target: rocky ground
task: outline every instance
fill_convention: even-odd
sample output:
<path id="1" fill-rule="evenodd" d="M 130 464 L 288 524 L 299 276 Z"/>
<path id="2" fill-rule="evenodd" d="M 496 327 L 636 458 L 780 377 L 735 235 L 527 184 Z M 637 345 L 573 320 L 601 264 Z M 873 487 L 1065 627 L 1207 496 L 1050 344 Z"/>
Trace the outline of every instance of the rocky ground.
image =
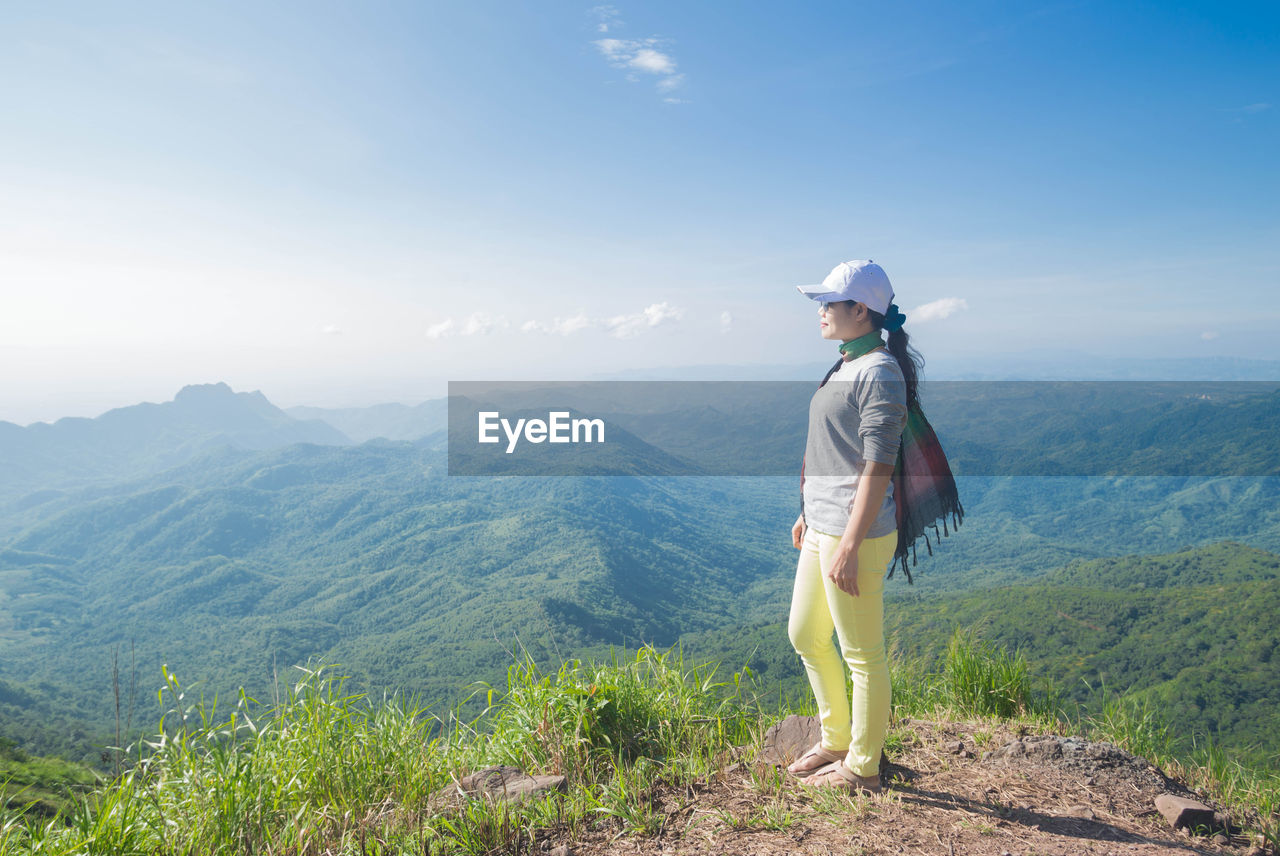
<path id="1" fill-rule="evenodd" d="M 1010 854 L 1114 854 L 1265 853 L 1256 843 L 1230 827 L 1213 837 L 1174 828 L 1153 805 L 1159 794 L 1191 794 L 1148 763 L 1107 744 L 1072 738 L 1021 734 L 992 724 L 941 723 L 916 720 L 896 725 L 890 750 L 893 760 L 884 777 L 891 785 L 879 795 L 847 795 L 802 785 L 774 764 L 790 752 L 745 750 L 708 782 L 694 787 L 661 789 L 649 795 L 662 820 L 656 835 L 641 836 L 610 826 L 570 836 L 555 833 L 537 842 L 535 851 L 559 856 L 717 854 L 931 854 L 991 856 Z"/>

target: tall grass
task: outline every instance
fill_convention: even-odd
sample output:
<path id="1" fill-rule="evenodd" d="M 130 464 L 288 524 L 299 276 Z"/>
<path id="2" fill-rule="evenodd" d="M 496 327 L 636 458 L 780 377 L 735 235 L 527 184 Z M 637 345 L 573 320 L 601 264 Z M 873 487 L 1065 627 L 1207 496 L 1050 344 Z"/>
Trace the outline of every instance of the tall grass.
<path id="1" fill-rule="evenodd" d="M 1146 758 L 1193 787 L 1209 792 L 1237 819 L 1256 832 L 1274 850 L 1280 850 L 1280 775 L 1274 771 L 1247 766 L 1232 758 L 1211 737 L 1195 735 L 1190 753 L 1180 751 L 1180 743 L 1172 726 L 1161 709 L 1147 696 L 1116 695 L 1103 686 L 1096 712 L 1080 715 L 1074 726 L 1097 739 L 1105 739 L 1136 755 Z"/>
<path id="2" fill-rule="evenodd" d="M 920 660 L 896 656 L 891 666 L 892 690 L 895 710 L 900 715 L 944 715 L 962 717 L 1030 718 L 1049 722 L 1056 721 L 1061 707 L 1061 695 L 1056 688 L 1048 684 L 1036 689 L 1027 660 L 1020 652 L 1010 654 L 1006 649 L 981 639 L 973 628 L 960 628 L 952 634 L 939 671 L 929 671 Z"/>
<path id="3" fill-rule="evenodd" d="M 478 854 L 533 852 L 551 834 L 574 836 L 584 827 L 603 825 L 614 834 L 658 835 L 681 810 L 669 801 L 695 798 L 695 782 L 709 782 L 741 745 L 758 743 L 765 727 L 790 710 L 761 711 L 747 669 L 720 680 L 714 666 L 685 664 L 679 651 L 646 649 L 599 664 L 574 660 L 545 672 L 525 654 L 510 665 L 504 688 L 478 687 L 488 705 L 479 717 L 465 721 L 454 711 L 435 716 L 414 699 L 397 696 L 375 700 L 346 690 L 334 666 L 305 667 L 277 703 L 266 707 L 241 693 L 228 711 L 195 696 L 166 671 L 161 697 L 166 712 L 154 737 L 131 749 L 131 764 L 120 776 L 54 820 L 21 810 L 0 815 L 0 854 L 263 854 L 451 853 Z M 963 631 L 954 635 L 937 672 L 899 656 L 891 669 L 897 714 L 1015 719 L 1041 728 L 1066 727 L 1118 743 L 1209 789 L 1274 844 L 1280 844 L 1280 778 L 1243 767 L 1207 741 L 1180 762 L 1159 709 L 1130 698 L 1107 696 L 1096 713 L 1067 718 L 1056 689 L 1034 689 L 1026 661 Z M 513 764 L 530 772 L 566 775 L 569 792 L 516 804 L 460 797 L 456 783 L 463 774 L 491 764 Z M 726 815 L 725 822 L 740 828 L 784 828 L 795 820 L 783 798 L 782 781 L 751 772 L 764 808 Z"/>
<path id="4" fill-rule="evenodd" d="M 155 736 L 136 748 L 133 766 L 65 816 L 49 821 L 16 813 L 0 819 L 0 854 L 301 854 L 391 852 L 495 853 L 532 841 L 539 829 L 573 826 L 600 817 L 637 832 L 655 832 L 663 819 L 646 800 L 658 783 L 705 775 L 728 747 L 759 735 L 760 719 L 742 694 L 744 674 L 719 683 L 711 666 L 685 667 L 679 653 L 645 648 L 630 660 L 594 665 L 573 661 L 546 675 L 527 657 L 511 667 L 504 692 L 489 689 L 489 708 L 475 721 L 435 717 L 414 700 L 395 697 L 374 700 L 344 691 L 344 679 L 331 667 L 307 667 L 279 703 L 267 709 L 241 693 L 231 711 L 220 714 L 217 703 L 193 698 L 167 670 L 161 696 L 168 709 Z M 496 762 L 515 764 L 533 772 L 559 772 L 572 777 L 571 795 L 516 806 L 458 799 L 454 785 L 459 774 Z"/>
<path id="5" fill-rule="evenodd" d="M 749 730 L 759 720 L 743 702 L 742 682 L 749 672 L 736 673 L 730 683 L 718 682 L 715 666 L 699 665 L 686 669 L 679 651 L 661 652 L 647 646 L 626 662 L 614 656 L 609 663 L 591 664 L 576 660 L 564 663 L 555 674 L 544 674 L 526 654 L 508 669 L 506 694 L 482 716 L 490 735 L 484 760 L 546 770 L 586 778 L 593 760 L 607 766 L 613 758 L 630 761 L 643 757 L 674 764 L 699 748 L 749 738 Z"/>
<path id="6" fill-rule="evenodd" d="M 1230 757 L 1210 739 L 1199 737 L 1191 753 L 1181 752 L 1177 734 L 1158 705 L 1145 695 L 1118 695 L 1103 685 L 1089 711 L 1066 705 L 1060 688 L 1045 681 L 1036 689 L 1025 657 L 982 640 L 974 628 L 959 628 L 953 633 L 939 671 L 931 671 L 918 659 L 895 657 L 891 670 L 895 713 L 899 716 L 986 717 L 1018 720 L 1037 727 L 1087 735 L 1092 739 L 1109 741 L 1132 753 L 1148 759 L 1192 786 L 1209 792 L 1272 847 L 1280 851 L 1280 773 L 1243 765 Z"/>
<path id="7" fill-rule="evenodd" d="M 1085 715 L 1083 730 L 1101 736 L 1132 753 L 1150 759 L 1169 759 L 1175 756 L 1176 735 L 1160 709 L 1147 697 L 1117 695 L 1104 685 L 1097 694 L 1096 712 Z"/>

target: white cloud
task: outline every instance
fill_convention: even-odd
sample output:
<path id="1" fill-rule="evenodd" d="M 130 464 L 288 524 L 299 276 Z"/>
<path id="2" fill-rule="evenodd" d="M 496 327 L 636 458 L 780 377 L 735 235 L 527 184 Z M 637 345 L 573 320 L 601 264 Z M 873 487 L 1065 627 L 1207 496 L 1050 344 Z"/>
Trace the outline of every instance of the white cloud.
<path id="1" fill-rule="evenodd" d="M 566 336 L 592 328 L 601 328 L 618 338 L 632 338 L 647 329 L 678 320 L 683 316 L 683 310 L 666 302 L 661 302 L 649 306 L 640 312 L 603 318 L 591 318 L 584 311 L 568 316 L 558 316 L 550 321 L 529 319 L 520 324 L 518 329 L 524 333 L 536 333 Z M 513 326 L 504 316 L 495 318 L 481 313 L 475 313 L 461 323 L 450 318 L 430 326 L 425 333 L 428 338 L 437 339 L 458 335 L 467 336 L 488 334 L 496 330 Z M 721 315 L 722 326 L 731 323 L 727 312 Z"/>
<path id="2" fill-rule="evenodd" d="M 629 71 L 628 80 L 638 80 L 637 74 L 653 75 L 659 78 L 656 85 L 659 92 L 670 92 L 682 86 L 686 75 L 677 71 L 677 62 L 671 54 L 662 49 L 663 43 L 659 38 L 635 39 L 603 38 L 593 43 L 612 66 Z"/>
<path id="3" fill-rule="evenodd" d="M 641 71 L 657 75 L 674 75 L 676 66 L 674 60 L 668 55 L 650 48 L 640 48 L 627 61 L 627 65 Z M 665 80 L 661 81 L 660 85 L 669 81 L 670 77 Z"/>
<path id="4" fill-rule="evenodd" d="M 1218 338 L 1220 334 L 1216 331 L 1205 331 L 1200 334 L 1201 339 L 1206 341 L 1210 341 Z"/>
<path id="5" fill-rule="evenodd" d="M 551 327 L 552 332 L 562 335 L 567 335 L 589 327 L 591 323 L 585 314 L 579 313 L 579 314 L 563 319 L 557 317 Z"/>
<path id="6" fill-rule="evenodd" d="M 505 328 L 510 325 L 506 318 L 494 318 L 478 312 L 471 315 L 467 320 L 461 331 L 461 335 L 468 335 L 487 334 L 496 328 Z"/>
<path id="7" fill-rule="evenodd" d="M 646 329 L 671 321 L 678 321 L 683 315 L 684 311 L 665 302 L 651 305 L 639 313 L 615 316 L 604 321 L 604 325 L 615 338 L 632 338 Z"/>
<path id="8" fill-rule="evenodd" d="M 728 333 L 732 327 L 732 316 L 730 312 L 726 310 L 720 314 L 720 329 L 722 333 Z"/>
<path id="9" fill-rule="evenodd" d="M 449 318 L 428 327 L 426 333 L 427 338 L 438 339 L 456 335 L 470 336 L 487 334 L 496 329 L 504 329 L 510 326 L 510 322 L 504 317 L 495 318 L 478 312 L 468 317 L 465 322 L 460 324 L 453 319 Z"/>
<path id="10" fill-rule="evenodd" d="M 526 321 L 521 327 L 522 332 L 540 332 L 566 336 L 583 329 L 590 327 L 592 323 L 584 313 L 580 313 L 566 318 L 557 317 L 549 323 L 532 320 Z"/>
<path id="11" fill-rule="evenodd" d="M 922 323 L 944 319 L 959 311 L 968 309 L 967 301 L 961 298 L 943 298 L 918 306 L 906 313 L 909 322 Z"/>
<path id="12" fill-rule="evenodd" d="M 668 92 L 678 88 L 683 84 L 685 75 L 683 73 L 679 74 L 674 74 L 663 79 L 657 83 L 658 90 L 662 92 Z"/>
<path id="13" fill-rule="evenodd" d="M 340 335 L 343 331 L 336 325 L 331 324 L 324 326 L 321 330 L 322 333 L 328 335 Z"/>
<path id="14" fill-rule="evenodd" d="M 602 34 L 609 32 L 611 28 L 621 25 L 620 14 L 616 7 L 609 5 L 596 6 L 589 10 L 589 14 L 593 15 L 597 20 L 597 31 Z"/>
<path id="15" fill-rule="evenodd" d="M 630 42 L 613 38 L 598 39 L 594 43 L 603 55 L 611 62 L 619 62 L 625 65 L 627 51 L 627 47 Z"/>
<path id="16" fill-rule="evenodd" d="M 1251 113 L 1258 113 L 1266 111 L 1272 107 L 1271 103 L 1261 102 L 1250 104 L 1239 108 L 1240 112 Z"/>
<path id="17" fill-rule="evenodd" d="M 450 318 L 429 327 L 426 332 L 426 336 L 431 339 L 437 339 L 445 337 L 453 333 L 456 326 L 454 320 Z"/>

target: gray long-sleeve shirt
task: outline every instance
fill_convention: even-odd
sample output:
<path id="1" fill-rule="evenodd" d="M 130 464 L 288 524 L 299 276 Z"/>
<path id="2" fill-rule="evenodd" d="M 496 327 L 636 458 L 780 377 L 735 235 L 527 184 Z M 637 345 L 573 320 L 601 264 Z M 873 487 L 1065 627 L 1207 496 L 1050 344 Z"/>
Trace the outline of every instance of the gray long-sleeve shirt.
<path id="1" fill-rule="evenodd" d="M 883 351 L 875 351 L 845 363 L 811 398 L 804 470 L 803 505 L 806 524 L 819 532 L 840 536 L 848 525 L 860 475 L 867 460 L 894 465 L 907 416 L 905 380 L 894 356 Z M 885 536 L 896 529 L 893 484 L 889 484 L 880 510 L 864 537 L 871 538 Z"/>

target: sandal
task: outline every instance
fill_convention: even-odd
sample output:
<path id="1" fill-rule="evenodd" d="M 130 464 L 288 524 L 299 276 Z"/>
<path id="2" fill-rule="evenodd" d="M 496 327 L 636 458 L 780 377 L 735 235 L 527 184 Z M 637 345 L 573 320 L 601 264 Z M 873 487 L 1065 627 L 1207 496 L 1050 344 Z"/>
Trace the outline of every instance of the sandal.
<path id="1" fill-rule="evenodd" d="M 879 776 L 875 775 L 868 777 L 859 776 L 851 771 L 841 760 L 821 768 L 810 775 L 802 779 L 802 784 L 826 787 L 837 787 L 848 791 L 852 793 L 863 792 L 874 794 L 879 793 L 882 789 Z"/>
<path id="2" fill-rule="evenodd" d="M 820 769 L 840 760 L 844 757 L 844 753 L 827 750 L 818 742 L 786 768 L 788 773 L 801 776 L 811 775 Z M 822 763 L 815 765 L 807 763 L 812 758 L 820 759 Z"/>

